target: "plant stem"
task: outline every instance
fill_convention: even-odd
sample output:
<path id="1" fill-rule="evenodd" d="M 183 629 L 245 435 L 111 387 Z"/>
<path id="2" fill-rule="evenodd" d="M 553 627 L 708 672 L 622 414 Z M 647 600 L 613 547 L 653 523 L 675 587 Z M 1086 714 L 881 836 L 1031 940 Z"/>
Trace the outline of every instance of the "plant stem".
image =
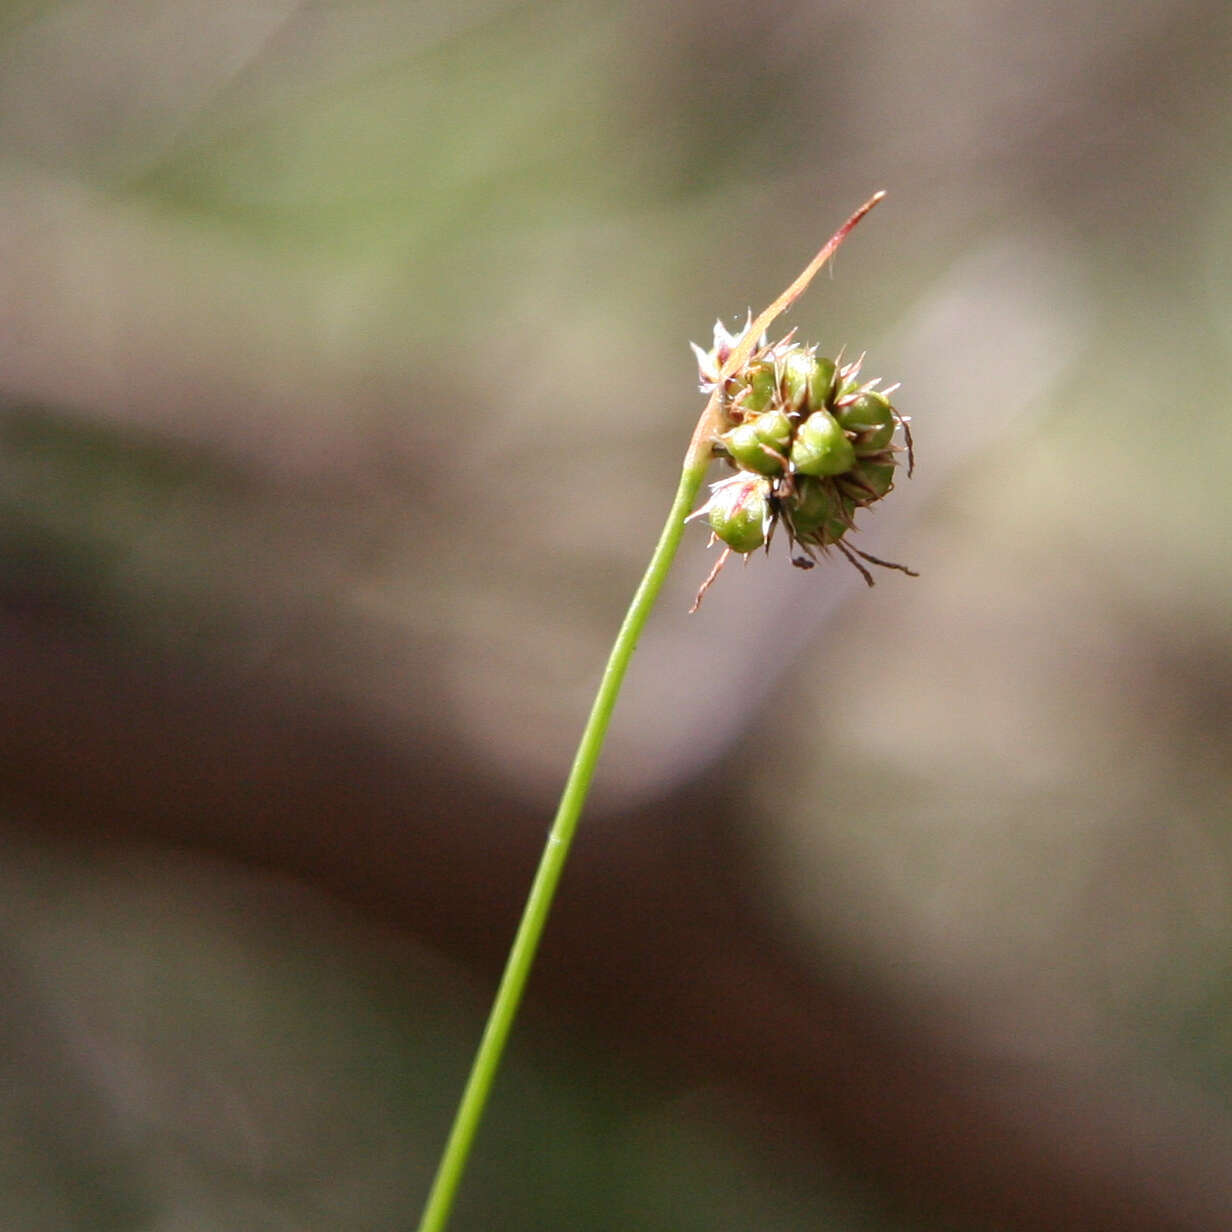
<path id="1" fill-rule="evenodd" d="M 523 993 L 592 780 L 623 679 L 639 639 L 671 565 L 683 533 L 685 519 L 695 501 L 707 468 L 709 450 L 690 450 L 671 509 L 645 573 L 633 597 L 615 641 L 585 727 L 546 844 L 465 1089 L 419 1225 L 419 1232 L 444 1232 L 461 1178 Z"/>
<path id="2" fill-rule="evenodd" d="M 678 489 L 656 547 L 619 630 L 582 735 L 460 1103 L 419 1224 L 419 1232 L 444 1232 L 460 1182 L 523 994 L 590 787 L 620 689 L 632 655 L 675 556 L 689 511 L 696 499 L 723 423 L 726 379 L 747 361 L 765 328 L 791 306 L 864 215 L 885 196 L 879 191 L 850 216 L 785 291 L 751 323 L 724 362 L 714 389 L 698 421 L 685 456 Z"/>

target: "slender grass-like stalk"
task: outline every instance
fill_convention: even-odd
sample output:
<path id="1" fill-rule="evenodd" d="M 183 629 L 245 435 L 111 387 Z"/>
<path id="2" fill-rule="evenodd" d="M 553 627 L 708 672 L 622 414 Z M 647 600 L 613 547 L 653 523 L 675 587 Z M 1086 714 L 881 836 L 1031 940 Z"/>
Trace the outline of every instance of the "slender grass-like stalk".
<path id="1" fill-rule="evenodd" d="M 649 563 L 618 632 L 587 721 L 522 916 L 490 1014 L 419 1224 L 419 1232 L 444 1232 L 481 1119 L 537 952 L 550 909 L 585 803 L 624 676 L 682 538 L 686 518 L 695 501 L 712 458 L 714 441 L 721 427 L 725 378 L 745 364 L 765 329 L 795 301 L 861 218 L 885 195 L 879 192 L 858 209 L 823 247 L 792 284 L 751 323 L 724 362 L 720 378 L 697 424 L 684 460 L 677 493 Z"/>

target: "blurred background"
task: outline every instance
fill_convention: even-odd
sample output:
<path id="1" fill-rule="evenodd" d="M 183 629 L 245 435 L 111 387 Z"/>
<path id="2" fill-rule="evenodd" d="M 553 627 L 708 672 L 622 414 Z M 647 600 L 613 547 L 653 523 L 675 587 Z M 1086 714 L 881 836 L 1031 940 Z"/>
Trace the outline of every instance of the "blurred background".
<path id="1" fill-rule="evenodd" d="M 689 343 L 769 302 L 853 208 L 879 187 L 889 193 L 785 322 L 828 351 L 864 352 L 913 423 L 919 467 L 865 522 L 860 545 L 920 570 L 867 589 L 841 560 L 803 575 L 779 551 L 722 576 L 695 617 L 685 611 L 713 556 L 695 527 L 635 663 L 597 790 L 454 1222 L 459 1229 L 1221 1229 L 1232 1227 L 1232 500 L 1228 370 L 1232 367 L 1232 14 L 1221 0 L 1070 4 L 323 2 L 15 0 L 0 7 L 0 629 L 6 716 L 0 735 L 0 1226 L 15 1229 L 385 1229 L 413 1227 L 605 652 L 664 517 L 700 400 Z"/>

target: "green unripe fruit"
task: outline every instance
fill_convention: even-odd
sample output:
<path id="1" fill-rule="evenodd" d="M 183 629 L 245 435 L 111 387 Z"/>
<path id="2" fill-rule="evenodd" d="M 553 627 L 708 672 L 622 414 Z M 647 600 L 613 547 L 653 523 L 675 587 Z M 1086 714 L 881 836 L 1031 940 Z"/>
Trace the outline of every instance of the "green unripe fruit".
<path id="1" fill-rule="evenodd" d="M 824 547 L 839 542 L 851 527 L 848 520 L 836 516 L 826 522 L 817 535 L 818 540 Z M 850 518 L 850 511 L 848 511 L 848 518 Z"/>
<path id="2" fill-rule="evenodd" d="M 810 415 L 798 429 L 791 450 L 790 459 L 794 470 L 801 474 L 825 477 L 843 474 L 855 465 L 855 452 L 852 444 L 835 418 L 825 410 L 819 410 Z"/>
<path id="3" fill-rule="evenodd" d="M 814 361 L 814 369 L 809 382 L 809 404 L 811 411 L 830 409 L 833 401 L 837 371 L 834 361 L 826 357 L 816 357 Z"/>
<path id="4" fill-rule="evenodd" d="M 853 507 L 851 502 L 840 496 L 832 485 L 810 476 L 797 477 L 794 498 L 788 507 L 793 536 L 799 540 L 830 544 L 835 542 L 846 533 Z"/>
<path id="5" fill-rule="evenodd" d="M 782 471 L 782 465 L 766 451 L 756 432 L 755 422 L 750 420 L 731 429 L 719 438 L 730 456 L 741 469 L 761 474 L 773 475 Z"/>
<path id="6" fill-rule="evenodd" d="M 884 449 L 889 445 L 894 433 L 896 422 L 890 402 L 885 396 L 874 391 L 865 391 L 835 412 L 837 420 L 845 430 L 855 433 L 855 448 L 857 453 L 873 453 Z"/>
<path id="7" fill-rule="evenodd" d="M 782 374 L 782 400 L 786 409 L 792 414 L 813 409 L 809 403 L 809 390 L 813 377 L 813 372 L 817 365 L 810 353 L 794 345 L 779 362 L 780 370 Z"/>
<path id="8" fill-rule="evenodd" d="M 783 399 L 786 409 L 792 413 L 805 413 L 828 408 L 832 403 L 836 373 L 835 362 L 825 357 L 816 357 L 805 349 L 790 350 L 781 361 Z"/>
<path id="9" fill-rule="evenodd" d="M 792 527 L 799 538 L 807 537 L 833 516 L 836 506 L 835 496 L 831 488 L 820 480 L 810 476 L 797 476 L 794 497 L 788 505 Z"/>
<path id="10" fill-rule="evenodd" d="M 765 544 L 765 532 L 769 519 L 769 484 L 763 479 L 750 479 L 724 484 L 714 492 L 707 507 L 709 523 L 716 536 L 735 552 L 746 554 L 755 550 Z"/>
<path id="11" fill-rule="evenodd" d="M 791 443 L 794 426 L 786 413 L 781 410 L 772 410 L 759 415 L 754 424 L 759 440 L 768 447 L 786 453 Z"/>
<path id="12" fill-rule="evenodd" d="M 860 505 L 870 504 L 886 495 L 892 487 L 895 467 L 894 461 L 873 461 L 864 459 L 848 474 L 842 477 L 841 482 L 844 492 Z"/>
<path id="13" fill-rule="evenodd" d="M 727 451 L 742 469 L 765 475 L 777 475 L 783 472 L 792 435 L 792 425 L 784 411 L 768 411 L 750 419 L 725 433 L 720 438 Z"/>
<path id="14" fill-rule="evenodd" d="M 760 413 L 769 405 L 776 391 L 777 383 L 772 363 L 761 362 L 746 370 L 745 383 L 745 390 L 737 399 L 737 407 L 746 417 Z"/>
<path id="15" fill-rule="evenodd" d="M 824 545 L 829 545 L 835 543 L 842 538 L 851 527 L 851 520 L 854 509 L 850 502 L 844 499 L 841 505 L 841 511 L 825 523 L 818 535 L 819 541 Z"/>

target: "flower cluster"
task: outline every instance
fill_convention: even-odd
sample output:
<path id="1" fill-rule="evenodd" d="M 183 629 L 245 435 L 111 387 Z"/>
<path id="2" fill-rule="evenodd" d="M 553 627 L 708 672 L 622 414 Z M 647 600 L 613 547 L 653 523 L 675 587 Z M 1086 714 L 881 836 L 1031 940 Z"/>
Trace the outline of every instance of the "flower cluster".
<path id="1" fill-rule="evenodd" d="M 781 523 L 797 566 L 811 569 L 818 555 L 837 549 L 873 585 L 873 577 L 860 560 L 910 573 L 906 567 L 875 558 L 844 541 L 858 511 L 878 501 L 891 490 L 899 454 L 906 452 L 910 469 L 913 459 L 909 429 L 888 398 L 897 385 L 881 393 L 877 380 L 860 382 L 862 357 L 848 363 L 818 355 L 816 348 L 795 343 L 791 335 L 772 346 L 763 338 L 746 363 L 725 379 L 721 391 L 722 427 L 713 448 L 736 472 L 711 486 L 710 500 L 692 517 L 706 516 L 714 536 L 727 547 L 699 596 L 713 580 L 731 551 L 746 555 L 768 544 Z M 703 391 L 712 394 L 722 379 L 722 367 L 739 339 L 716 322 L 713 348 L 707 353 L 695 345 Z M 905 448 L 893 440 L 899 427 L 904 432 Z"/>

